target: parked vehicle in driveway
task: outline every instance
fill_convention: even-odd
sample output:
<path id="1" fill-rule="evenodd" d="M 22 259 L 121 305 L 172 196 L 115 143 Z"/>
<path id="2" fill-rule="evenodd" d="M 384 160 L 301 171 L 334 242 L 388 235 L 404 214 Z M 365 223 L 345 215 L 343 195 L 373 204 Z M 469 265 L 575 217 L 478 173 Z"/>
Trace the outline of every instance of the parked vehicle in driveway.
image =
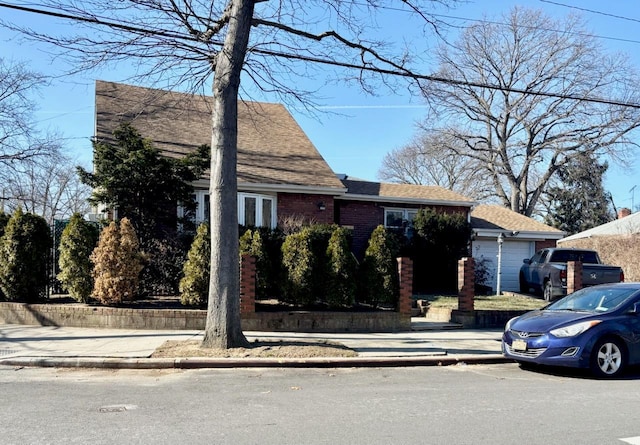
<path id="1" fill-rule="evenodd" d="M 502 351 L 504 356 L 515 360 L 523 364 L 532 364 L 589 368 L 596 376 L 609 377 L 619 376 L 628 365 L 640 364 L 640 283 L 615 283 L 583 288 L 539 310 L 533 311 L 512 319 L 507 323 L 502 338 Z"/>
<path id="2" fill-rule="evenodd" d="M 527 294 L 533 287 L 535 292 L 542 294 L 545 300 L 550 301 L 567 293 L 567 261 L 578 261 L 582 263 L 582 286 L 586 287 L 600 284 L 624 282 L 624 272 L 619 266 L 603 265 L 597 252 L 593 250 L 568 248 L 547 248 L 538 251 L 532 258 L 523 260 L 519 275 L 520 291 Z"/>

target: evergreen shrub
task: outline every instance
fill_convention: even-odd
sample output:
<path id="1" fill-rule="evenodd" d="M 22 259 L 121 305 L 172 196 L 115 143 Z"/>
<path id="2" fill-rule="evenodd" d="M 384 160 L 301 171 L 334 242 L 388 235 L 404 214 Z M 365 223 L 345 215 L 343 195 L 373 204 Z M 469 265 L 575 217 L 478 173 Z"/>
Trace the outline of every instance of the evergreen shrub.
<path id="1" fill-rule="evenodd" d="M 194 240 L 188 253 L 186 262 L 184 263 L 183 278 L 180 280 L 179 287 L 181 302 L 184 306 L 206 307 L 208 300 L 210 273 L 210 261 L 211 243 L 209 226 L 206 222 L 198 226 Z"/>
<path id="2" fill-rule="evenodd" d="M 76 301 L 85 303 L 89 300 L 93 287 L 92 271 L 93 267 L 90 257 L 98 241 L 99 235 L 99 230 L 96 224 L 84 220 L 79 213 L 75 213 L 63 231 L 61 236 L 59 248 L 59 264 L 60 272 L 57 277 L 63 286 Z"/>
<path id="3" fill-rule="evenodd" d="M 0 241 L 0 288 L 4 299 L 11 301 L 24 301 L 29 303 L 36 302 L 45 297 L 48 280 L 48 264 L 52 243 L 52 237 L 47 223 L 42 217 L 17 209 L 5 225 L 4 233 Z"/>
<path id="4" fill-rule="evenodd" d="M 331 307 L 336 307 L 353 306 L 355 303 L 357 262 L 350 249 L 349 232 L 346 228 L 338 227 L 333 230 L 326 252 L 327 260 L 327 281 L 326 279 L 327 291 L 326 296 L 327 304 Z"/>
<path id="5" fill-rule="evenodd" d="M 380 224 L 371 234 L 362 264 L 360 301 L 375 306 L 392 306 L 397 303 L 399 295 L 399 282 L 396 258 L 398 254 L 398 245 L 394 235 L 388 231 Z"/>
<path id="6" fill-rule="evenodd" d="M 283 265 L 286 272 L 286 282 L 283 291 L 283 300 L 288 303 L 304 305 L 310 304 L 315 301 L 313 284 L 313 276 L 314 272 L 317 268 L 317 258 L 313 255 L 312 244 L 312 230 L 308 227 L 296 233 L 291 234 L 286 237 L 282 246 L 283 260 Z"/>
<path id="7" fill-rule="evenodd" d="M 414 235 L 411 241 L 412 256 L 414 260 L 414 290 L 421 293 L 450 292 L 455 292 L 457 288 L 457 264 L 459 259 L 469 255 L 469 247 L 472 230 L 470 224 L 462 213 L 454 213 L 450 214 L 439 212 L 429 208 L 419 210 L 414 220 Z"/>
<path id="8" fill-rule="evenodd" d="M 140 272 L 143 268 L 143 256 L 139 249 L 138 239 L 131 223 L 127 218 L 123 218 L 120 223 L 112 222 L 102 231 L 98 245 L 91 255 L 91 260 L 94 266 L 92 275 L 94 279 L 94 287 L 93 296 L 103 304 L 111 305 L 133 300 L 138 294 Z"/>

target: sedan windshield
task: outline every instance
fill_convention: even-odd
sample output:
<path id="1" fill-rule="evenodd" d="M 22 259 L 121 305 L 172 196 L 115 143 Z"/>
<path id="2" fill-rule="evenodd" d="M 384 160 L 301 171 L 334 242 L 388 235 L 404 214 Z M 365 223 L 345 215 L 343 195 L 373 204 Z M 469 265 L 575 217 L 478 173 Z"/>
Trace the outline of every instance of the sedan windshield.
<path id="1" fill-rule="evenodd" d="M 637 289 L 630 288 L 610 287 L 588 287 L 580 290 L 561 299 L 545 308 L 546 310 L 559 311 L 565 310 L 572 311 L 603 312 L 611 311 L 627 300 L 628 297 L 637 292 Z"/>

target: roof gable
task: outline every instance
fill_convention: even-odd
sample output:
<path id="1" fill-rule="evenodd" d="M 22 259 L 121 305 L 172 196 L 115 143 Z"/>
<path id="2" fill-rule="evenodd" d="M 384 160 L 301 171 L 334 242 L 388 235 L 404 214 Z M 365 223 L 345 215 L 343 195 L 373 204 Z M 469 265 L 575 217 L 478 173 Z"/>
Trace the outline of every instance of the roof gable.
<path id="1" fill-rule="evenodd" d="M 238 102 L 238 155 L 237 168 L 239 184 L 261 184 L 310 189 L 336 189 L 336 194 L 343 191 L 343 185 L 291 115 L 282 104 L 255 102 Z M 211 97 L 138 87 L 110 82 L 96 81 L 96 141 L 113 142 L 113 132 L 122 122 L 130 122 L 145 138 L 149 138 L 164 156 L 179 157 L 204 144 L 211 144 Z"/>

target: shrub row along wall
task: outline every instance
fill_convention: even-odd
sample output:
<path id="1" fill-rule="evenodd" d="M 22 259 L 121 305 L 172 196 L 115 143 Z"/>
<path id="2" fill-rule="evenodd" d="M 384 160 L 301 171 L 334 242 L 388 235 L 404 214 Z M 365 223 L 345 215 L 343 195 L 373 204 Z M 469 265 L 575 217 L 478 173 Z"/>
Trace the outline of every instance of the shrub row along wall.
<path id="1" fill-rule="evenodd" d="M 255 257 L 243 255 L 241 265 L 241 313 L 243 330 L 252 331 L 338 332 L 387 332 L 411 329 L 411 304 L 412 290 L 411 285 L 413 272 L 411 259 L 406 258 L 397 259 L 400 282 L 400 296 L 397 311 L 353 312 L 289 312 L 255 313 L 255 304 L 256 279 L 255 270 Z M 96 307 L 80 304 L 46 304 L 0 303 L 0 324 L 18 324 L 52 326 L 66 326 L 100 328 L 144 329 L 165 330 L 203 330 L 205 326 L 206 310 L 133 309 L 129 308 Z"/>

